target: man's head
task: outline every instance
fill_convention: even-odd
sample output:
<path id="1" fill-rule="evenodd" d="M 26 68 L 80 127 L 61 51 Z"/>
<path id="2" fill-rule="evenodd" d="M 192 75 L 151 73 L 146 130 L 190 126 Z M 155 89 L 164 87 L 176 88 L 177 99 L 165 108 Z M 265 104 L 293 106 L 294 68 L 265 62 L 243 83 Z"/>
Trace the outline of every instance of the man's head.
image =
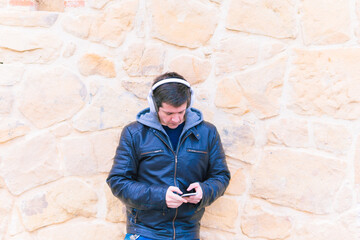
<path id="1" fill-rule="evenodd" d="M 159 119 L 162 125 L 165 125 L 171 128 L 175 128 L 182 123 L 185 119 L 185 113 L 186 109 L 190 106 L 191 100 L 191 91 L 190 86 L 182 76 L 174 72 L 170 72 L 159 76 L 154 80 L 152 90 L 152 99 L 159 117 Z M 180 82 L 172 82 L 162 83 L 168 79 L 171 81 L 176 80 L 180 80 Z"/>

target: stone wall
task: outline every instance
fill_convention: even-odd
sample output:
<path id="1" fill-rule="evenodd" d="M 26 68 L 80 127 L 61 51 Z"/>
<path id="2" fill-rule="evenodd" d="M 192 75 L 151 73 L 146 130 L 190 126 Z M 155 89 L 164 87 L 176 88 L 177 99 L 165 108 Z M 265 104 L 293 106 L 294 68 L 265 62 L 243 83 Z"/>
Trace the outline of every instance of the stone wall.
<path id="1" fill-rule="evenodd" d="M 152 78 L 166 71 L 178 71 L 190 81 L 196 92 L 196 107 L 203 111 L 206 119 L 214 123 L 220 132 L 233 178 L 226 194 L 206 210 L 202 223 L 201 238 L 205 240 L 233 239 L 256 240 L 353 240 L 360 238 L 360 0 L 293 0 L 281 1 L 259 0 L 60 0 L 0 0 L 0 240 L 91 240 L 122 239 L 125 232 L 124 207 L 113 196 L 105 183 L 122 127 L 134 119 L 137 112 L 147 106 L 146 97 Z"/>

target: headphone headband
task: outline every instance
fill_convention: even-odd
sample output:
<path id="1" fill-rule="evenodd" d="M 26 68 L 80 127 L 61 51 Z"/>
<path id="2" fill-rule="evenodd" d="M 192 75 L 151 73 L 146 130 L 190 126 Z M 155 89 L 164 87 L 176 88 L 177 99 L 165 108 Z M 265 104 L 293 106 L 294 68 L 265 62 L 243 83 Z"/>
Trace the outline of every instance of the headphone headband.
<path id="1" fill-rule="evenodd" d="M 153 91 L 158 87 L 161 85 L 168 83 L 180 83 L 185 85 L 190 88 L 190 84 L 186 81 L 182 79 L 178 78 L 166 78 L 168 79 L 161 80 L 152 86 L 151 90 Z"/>

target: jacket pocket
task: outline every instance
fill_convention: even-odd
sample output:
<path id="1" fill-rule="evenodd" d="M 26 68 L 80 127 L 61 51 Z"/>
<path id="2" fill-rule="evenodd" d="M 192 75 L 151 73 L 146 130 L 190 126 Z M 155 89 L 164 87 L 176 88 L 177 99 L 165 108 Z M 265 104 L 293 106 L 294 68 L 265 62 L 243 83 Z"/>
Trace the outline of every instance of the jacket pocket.
<path id="1" fill-rule="evenodd" d="M 192 153 L 204 154 L 208 154 L 209 153 L 205 150 L 195 149 L 188 148 L 187 151 L 187 152 Z"/>
<path id="2" fill-rule="evenodd" d="M 141 151 L 140 155 L 142 156 L 147 155 L 161 153 L 165 151 L 162 149 L 156 149 L 154 150 L 145 150 Z"/>

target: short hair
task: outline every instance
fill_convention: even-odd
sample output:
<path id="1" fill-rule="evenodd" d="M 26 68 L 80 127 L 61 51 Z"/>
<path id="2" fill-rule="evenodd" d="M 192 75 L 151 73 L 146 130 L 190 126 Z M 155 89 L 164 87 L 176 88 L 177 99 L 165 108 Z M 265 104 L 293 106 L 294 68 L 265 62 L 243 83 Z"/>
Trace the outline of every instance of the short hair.
<path id="1" fill-rule="evenodd" d="M 181 83 L 175 83 L 169 82 L 171 83 L 166 83 L 161 85 L 154 90 L 153 93 L 154 104 L 158 110 L 162 105 L 162 103 L 166 103 L 177 108 L 186 102 L 188 107 L 191 101 L 191 93 L 189 87 Z M 179 74 L 175 72 L 167 72 L 155 78 L 153 82 L 153 85 L 162 80 L 172 78 L 176 78 L 181 79 L 187 81 L 184 77 Z"/>

